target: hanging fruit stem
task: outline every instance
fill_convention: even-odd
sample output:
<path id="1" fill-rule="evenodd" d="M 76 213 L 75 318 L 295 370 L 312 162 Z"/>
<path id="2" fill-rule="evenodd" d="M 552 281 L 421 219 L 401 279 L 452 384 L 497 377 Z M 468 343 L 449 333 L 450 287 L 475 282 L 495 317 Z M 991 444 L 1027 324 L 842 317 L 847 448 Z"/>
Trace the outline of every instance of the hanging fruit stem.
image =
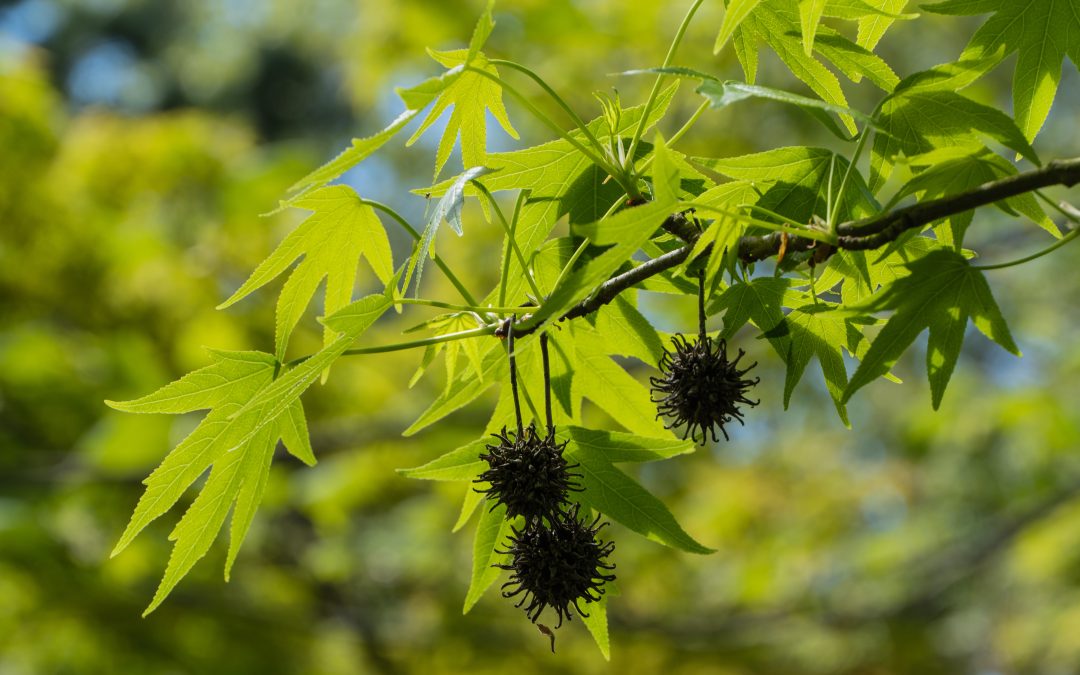
<path id="1" fill-rule="evenodd" d="M 699 324 L 699 337 L 703 342 L 706 338 L 706 331 L 705 294 L 704 283 L 705 275 L 703 270 L 698 276 L 699 284 L 698 302 Z"/>
<path id="2" fill-rule="evenodd" d="M 507 345 L 512 393 L 515 411 L 517 428 L 517 433 L 519 440 L 524 434 L 524 430 L 519 398 L 518 389 L 517 375 L 513 328 L 513 319 L 507 321 Z"/>
<path id="3" fill-rule="evenodd" d="M 546 423 L 549 436 L 554 435 L 554 428 L 552 410 L 550 373 L 548 339 L 548 334 L 545 332 L 540 335 L 540 342 L 543 364 L 544 384 Z"/>

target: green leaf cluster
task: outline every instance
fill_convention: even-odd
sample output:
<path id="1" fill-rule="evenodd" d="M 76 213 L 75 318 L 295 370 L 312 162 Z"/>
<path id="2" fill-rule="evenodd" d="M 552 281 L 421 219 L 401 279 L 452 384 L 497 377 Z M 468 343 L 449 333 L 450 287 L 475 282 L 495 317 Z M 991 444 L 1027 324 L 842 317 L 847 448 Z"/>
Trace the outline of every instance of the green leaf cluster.
<path id="1" fill-rule="evenodd" d="M 585 489 L 573 499 L 648 540 L 695 554 L 713 552 L 686 531 L 661 500 L 621 466 L 677 458 L 694 449 L 664 427 L 644 380 L 670 342 L 639 303 L 641 292 L 694 295 L 703 276 L 703 318 L 719 325 L 719 335 L 764 360 L 764 341 L 786 367 L 782 406 L 788 407 L 813 360 L 842 423 L 851 426 L 846 406 L 856 392 L 891 372 L 926 330 L 926 368 L 936 409 L 958 361 L 968 323 L 1011 353 L 1020 354 L 986 280 L 965 241 L 975 214 L 968 210 L 898 233 L 873 251 L 845 244 L 841 226 L 874 221 L 904 202 L 948 198 L 1041 163 L 1032 143 L 1047 115 L 1066 53 L 1076 62 L 1077 12 L 1065 0 L 951 0 L 931 7 L 952 14 L 994 12 L 956 61 L 901 78 L 875 49 L 889 27 L 914 19 L 903 0 L 728 0 L 715 48 L 733 47 L 746 81 L 727 80 L 673 63 L 674 52 L 700 2 L 694 2 L 663 65 L 634 73 L 656 77 L 646 101 L 625 108 L 618 96 L 600 95 L 601 114 L 587 123 L 539 75 L 519 64 L 489 57 L 482 50 L 495 24 L 489 3 L 467 48 L 429 53 L 445 71 L 398 93 L 407 109 L 382 131 L 361 140 L 297 183 L 285 206 L 311 211 L 222 306 L 223 310 L 290 271 L 277 297 L 274 353 L 210 351 L 212 363 L 141 399 L 109 405 L 126 412 L 178 414 L 208 409 L 206 417 L 153 474 L 116 551 L 176 504 L 207 469 L 210 476 L 170 536 L 176 542 L 152 611 L 209 548 L 232 511 L 227 576 L 261 499 L 277 441 L 305 463 L 315 463 L 299 398 L 339 357 L 417 348 L 425 350 L 410 385 L 439 371 L 431 366 L 443 354 L 445 385 L 403 435 L 414 435 L 499 387 L 490 421 L 478 439 L 402 474 L 417 479 L 466 482 L 466 494 L 455 531 L 478 511 L 467 612 L 496 580 L 511 522 L 474 490 L 487 440 L 519 415 L 542 426 L 549 380 L 554 428 Z M 450 112 L 436 151 L 432 185 L 414 191 L 434 201 L 422 229 L 371 196 L 332 181 L 379 149 L 427 109 L 407 146 Z M 823 143 L 728 156 L 721 147 L 709 156 L 680 152 L 678 143 L 707 110 L 741 115 L 748 106 L 795 106 L 821 124 Z M 483 250 L 496 282 L 475 296 L 434 249 L 443 221 L 461 237 L 474 214 L 502 227 L 501 242 Z M 507 152 L 487 153 L 487 115 L 517 139 L 502 98 L 506 92 L 556 138 Z M 390 344 L 357 346 L 356 341 L 388 308 L 427 306 L 449 310 L 411 329 L 422 337 Z M 1013 51 L 1018 51 L 1015 118 L 963 91 Z M 312 355 L 287 360 L 289 342 L 324 279 L 323 348 Z M 1034 196 L 1028 193 L 999 201 L 1000 210 L 1062 236 Z M 426 297 L 420 280 L 430 258 L 461 295 L 462 304 Z M 768 47 L 806 90 L 791 91 L 757 82 L 771 77 L 758 58 Z M 415 240 L 407 259 L 395 261 L 379 210 Z M 548 109 L 560 109 L 571 122 L 561 125 L 505 78 L 531 79 Z M 607 656 L 606 599 L 592 606 L 586 625 Z M 386 292 L 353 301 L 363 259 Z M 699 83 L 687 98 L 701 107 L 688 119 L 674 120 L 681 79 Z M 843 89 L 863 83 L 879 101 L 872 111 L 856 110 Z M 521 404 L 511 391 L 507 331 L 519 333 L 514 349 Z M 456 144 L 461 143 L 462 172 L 440 180 Z M 754 257 L 743 246 L 778 241 L 774 255 Z M 539 334 L 549 340 L 550 364 L 543 365 Z M 598 419 L 620 430 L 588 428 L 586 420 Z"/>

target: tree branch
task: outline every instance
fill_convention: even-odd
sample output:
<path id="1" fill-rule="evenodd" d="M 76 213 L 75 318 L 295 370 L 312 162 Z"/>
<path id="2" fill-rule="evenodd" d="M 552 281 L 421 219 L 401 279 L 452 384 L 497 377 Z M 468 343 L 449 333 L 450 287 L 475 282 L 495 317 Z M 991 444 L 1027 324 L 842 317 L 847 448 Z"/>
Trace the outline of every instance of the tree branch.
<path id="1" fill-rule="evenodd" d="M 878 248 L 896 239 L 906 230 L 923 226 L 940 219 L 1045 187 L 1056 185 L 1072 187 L 1080 182 L 1080 158 L 1056 160 L 1039 169 L 990 182 L 968 191 L 892 210 L 867 219 L 842 223 L 837 228 L 839 236 L 835 247 L 810 239 L 778 232 L 765 235 L 752 235 L 739 238 L 738 257 L 744 263 L 756 262 L 777 255 L 783 249 L 786 253 L 816 251 L 815 263 L 823 262 L 838 249 L 865 250 Z M 653 259 L 606 281 L 588 298 L 564 314 L 560 320 L 582 317 L 609 303 L 623 291 L 657 274 L 677 266 L 686 260 L 699 234 L 698 230 L 682 213 L 674 214 L 663 223 L 663 229 L 686 241 L 687 245 Z M 514 331 L 519 337 L 534 332 L 539 326 Z"/>

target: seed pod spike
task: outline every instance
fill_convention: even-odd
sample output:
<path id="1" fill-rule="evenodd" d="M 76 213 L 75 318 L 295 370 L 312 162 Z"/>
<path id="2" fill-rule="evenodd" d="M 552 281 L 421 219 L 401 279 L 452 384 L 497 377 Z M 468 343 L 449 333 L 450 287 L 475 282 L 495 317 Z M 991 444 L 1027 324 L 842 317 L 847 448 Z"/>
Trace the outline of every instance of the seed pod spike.
<path id="1" fill-rule="evenodd" d="M 759 382 L 759 378 L 750 379 L 745 376 L 757 363 L 741 369 L 738 364 L 745 353 L 741 348 L 734 360 L 729 360 L 726 340 L 722 338 L 714 340 L 705 333 L 704 290 L 704 279 L 699 276 L 699 336 L 692 342 L 679 333 L 672 337 L 672 349 L 664 352 L 659 361 L 661 376 L 650 378 L 653 402 L 657 404 L 658 416 L 668 418 L 665 428 L 683 427 L 683 439 L 690 438 L 703 445 L 710 437 L 714 443 L 719 441 L 718 429 L 727 441 L 731 439 L 724 426 L 734 420 L 744 425 L 743 412 L 739 409 L 739 405 L 756 406 L 759 402 L 748 398 L 745 393 Z"/>

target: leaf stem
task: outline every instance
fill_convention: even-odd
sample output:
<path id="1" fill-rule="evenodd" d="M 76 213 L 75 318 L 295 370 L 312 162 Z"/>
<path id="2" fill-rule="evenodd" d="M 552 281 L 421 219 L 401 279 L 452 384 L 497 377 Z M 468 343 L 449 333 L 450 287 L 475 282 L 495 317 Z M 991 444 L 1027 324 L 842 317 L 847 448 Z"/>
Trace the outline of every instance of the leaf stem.
<path id="1" fill-rule="evenodd" d="M 672 146 L 685 135 L 701 116 L 709 107 L 709 100 L 704 100 L 691 116 L 675 134 L 671 138 L 666 141 L 668 148 Z M 637 170 L 639 174 L 643 173 L 651 164 L 655 155 L 651 154 L 644 159 Z"/>
<path id="2" fill-rule="evenodd" d="M 582 144 L 548 116 L 531 103 L 527 98 L 501 78 L 482 69 L 473 66 L 469 66 L 464 69 L 478 74 L 494 82 L 515 98 L 531 114 L 551 129 L 561 138 L 566 141 L 609 174 L 626 189 L 628 184 L 624 174 L 625 170 L 614 166 L 601 154 L 597 154 L 594 150 Z"/>
<path id="3" fill-rule="evenodd" d="M 350 356 L 383 353 L 406 350 L 436 344 L 495 334 L 498 325 L 487 325 L 478 328 L 409 341 L 375 346 L 356 348 L 346 350 L 341 354 Z M 291 368 L 301 364 L 316 354 L 309 354 L 284 363 L 286 367 Z"/>
<path id="4" fill-rule="evenodd" d="M 488 200 L 500 221 L 508 237 L 508 246 L 512 248 L 518 259 L 523 273 L 538 302 L 543 296 L 534 279 L 522 253 L 515 240 L 516 221 L 512 224 L 508 221 L 490 191 L 478 179 L 473 179 L 472 182 Z M 500 304 L 505 304 L 505 297 L 500 299 Z M 500 291 L 505 296 L 505 286 Z"/>
<path id="5" fill-rule="evenodd" d="M 870 133 L 871 126 L 867 125 L 863 130 L 851 159 L 850 160 L 837 193 L 835 200 L 831 203 L 827 221 L 828 229 L 830 233 L 836 234 L 836 230 L 837 220 L 848 183 L 856 165 L 860 158 L 864 148 L 866 140 Z M 830 175 L 830 190 L 832 180 Z M 833 156 L 834 160 L 836 156 L 834 152 Z"/>
<path id="6" fill-rule="evenodd" d="M 596 149 L 602 151 L 603 147 L 599 140 L 592 133 L 585 122 L 553 88 L 535 72 L 526 66 L 512 61 L 501 59 L 487 59 L 491 65 L 501 65 L 518 71 L 529 77 L 545 91 L 559 107 L 563 109 L 582 133 Z"/>
<path id="7" fill-rule="evenodd" d="M 591 241 L 586 237 L 572 255 L 560 273 L 552 287 L 552 292 L 559 287 L 567 275 L 571 272 L 574 265 L 588 246 Z"/>
<path id="8" fill-rule="evenodd" d="M 470 305 L 462 305 L 433 300 L 409 298 L 399 298 L 394 300 L 394 304 L 404 304 L 426 306 L 441 308 L 458 311 L 465 311 L 479 313 L 527 314 L 536 311 L 536 306 L 524 307 L 490 306 Z"/>
<path id="9" fill-rule="evenodd" d="M 1080 216 L 1078 216 L 1074 209 L 1071 211 L 1065 208 L 1068 204 L 1064 202 L 1060 204 L 1054 201 L 1047 196 L 1040 190 L 1034 190 L 1035 194 L 1041 199 L 1067 219 L 1075 224 L 1080 225 Z"/>
<path id="10" fill-rule="evenodd" d="M 829 233 L 800 226 L 784 225 L 761 220 L 736 212 L 701 203 L 691 202 L 683 202 L 679 208 L 686 209 L 692 208 L 696 210 L 715 213 L 752 225 L 777 232 L 781 232 L 811 240 L 833 245 L 837 243 L 836 236 Z"/>
<path id="11" fill-rule="evenodd" d="M 1003 269 L 1020 265 L 1040 258 L 1062 247 L 1080 235 L 1080 228 L 1074 228 L 1064 236 L 1053 244 L 1038 252 L 1028 256 L 1015 260 L 1007 262 L 988 265 L 973 265 L 971 268 L 984 271 L 989 270 Z"/>
<path id="12" fill-rule="evenodd" d="M 656 79 L 644 107 L 641 118 L 636 129 L 627 153 L 627 163 L 632 162 L 638 145 L 646 127 L 648 119 L 659 93 L 665 74 L 660 72 Z M 671 65 L 677 50 L 693 16 L 704 0 L 695 0 L 684 17 L 669 48 L 661 67 L 665 68 Z"/>
<path id="13" fill-rule="evenodd" d="M 513 216 L 511 222 L 511 233 L 508 237 L 507 246 L 503 256 L 503 265 L 500 278 L 499 297 L 499 305 L 505 305 L 507 300 L 505 300 L 510 268 L 511 254 L 511 247 L 516 239 L 516 228 L 520 215 L 522 206 L 528 194 L 529 190 L 520 190 L 518 195 Z"/>
<path id="14" fill-rule="evenodd" d="M 416 241 L 420 241 L 422 235 L 407 222 L 404 218 L 388 205 L 374 200 L 359 198 L 361 203 L 382 211 L 398 222 Z M 468 305 L 478 305 L 477 301 L 442 259 L 432 254 L 431 258 L 452 284 L 453 284 Z"/>

